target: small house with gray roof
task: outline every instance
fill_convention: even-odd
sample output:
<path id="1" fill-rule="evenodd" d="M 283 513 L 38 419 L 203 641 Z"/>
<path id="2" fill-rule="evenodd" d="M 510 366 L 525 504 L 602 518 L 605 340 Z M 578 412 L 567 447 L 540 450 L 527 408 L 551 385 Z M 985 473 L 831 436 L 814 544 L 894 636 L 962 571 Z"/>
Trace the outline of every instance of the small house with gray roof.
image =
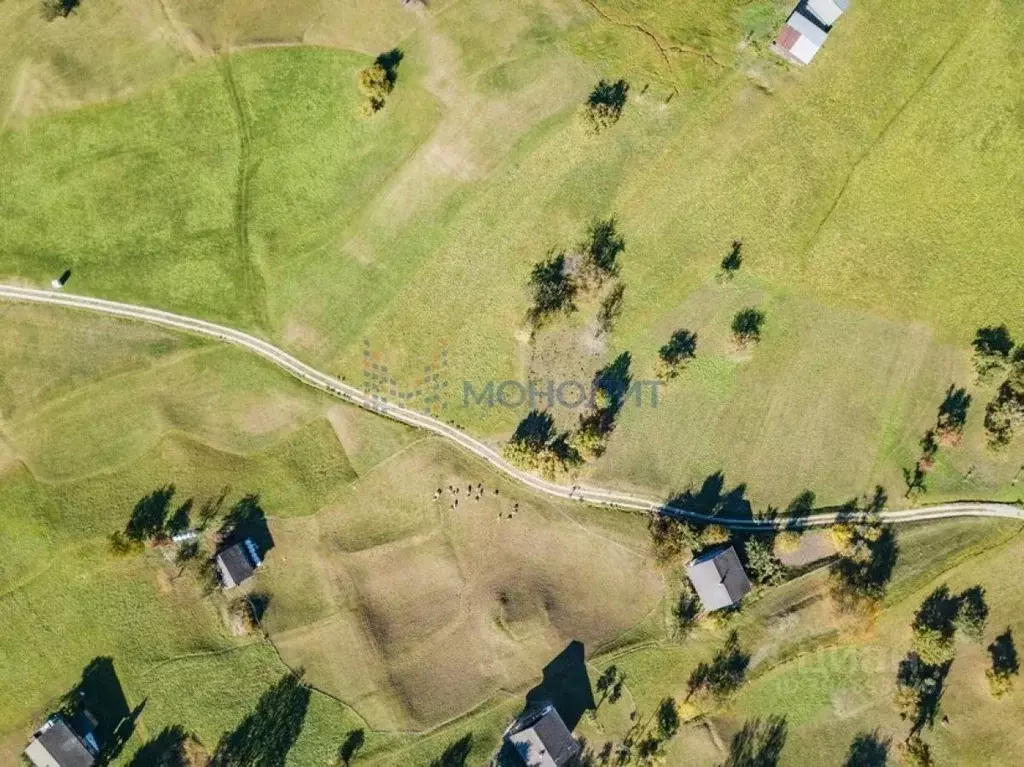
<path id="1" fill-rule="evenodd" d="M 78 728 L 86 731 L 79 735 L 62 715 L 56 714 L 40 727 L 23 753 L 30 763 L 36 767 L 93 767 L 99 754 L 99 746 L 92 732 L 86 727 Z"/>
<path id="2" fill-rule="evenodd" d="M 707 553 L 693 560 L 687 567 L 687 574 L 706 611 L 710 612 L 737 604 L 751 589 L 751 585 L 734 547 L 728 546 Z"/>
<path id="3" fill-rule="evenodd" d="M 227 590 L 240 585 L 254 575 L 256 569 L 263 563 L 255 544 L 250 538 L 246 539 L 222 550 L 216 555 L 215 560 L 220 576 L 223 588 Z"/>
<path id="4" fill-rule="evenodd" d="M 505 739 L 517 753 L 526 767 L 564 767 L 580 754 L 580 747 L 565 724 L 558 712 L 552 704 L 547 704 L 540 709 L 516 722 L 505 735 Z"/>

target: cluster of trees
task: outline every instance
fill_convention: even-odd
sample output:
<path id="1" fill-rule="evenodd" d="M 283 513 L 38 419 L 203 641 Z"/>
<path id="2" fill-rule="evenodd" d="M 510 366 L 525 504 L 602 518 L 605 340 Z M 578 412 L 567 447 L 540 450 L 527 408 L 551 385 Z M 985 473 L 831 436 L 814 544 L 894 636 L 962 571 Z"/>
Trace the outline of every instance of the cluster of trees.
<path id="1" fill-rule="evenodd" d="M 549 479 L 576 469 L 586 460 L 591 460 L 603 454 L 607 440 L 615 425 L 632 381 L 630 372 L 631 354 L 624 352 L 608 365 L 596 372 L 592 387 L 592 404 L 580 415 L 576 430 L 559 432 L 555 429 L 553 416 L 547 411 L 532 411 L 521 421 L 513 435 L 503 446 L 503 457 L 518 467 L 537 472 Z"/>
<path id="2" fill-rule="evenodd" d="M 979 328 L 973 342 L 975 366 L 980 380 L 986 381 L 1003 377 L 995 396 L 986 406 L 984 424 L 991 447 L 1002 448 L 1013 439 L 1015 428 L 1024 423 L 1024 347 L 1018 346 L 1005 325 Z"/>
<path id="3" fill-rule="evenodd" d="M 879 515 L 887 499 L 883 488 L 877 487 L 873 495 L 860 504 L 855 499 L 845 505 L 841 513 L 842 520 L 830 529 L 839 554 L 829 571 L 829 592 L 841 611 L 872 611 L 883 599 L 898 556 L 899 548 L 892 527 L 882 523 Z"/>
<path id="4" fill-rule="evenodd" d="M 925 599 L 916 613 L 912 626 L 913 635 L 912 648 L 898 666 L 895 703 L 902 719 L 910 722 L 910 731 L 900 750 L 906 763 L 925 766 L 933 764 L 930 746 L 920 735 L 925 726 L 932 727 L 938 715 L 941 699 L 945 691 L 946 681 L 955 656 L 955 643 L 958 635 L 975 642 L 981 642 L 987 624 L 988 608 L 984 598 L 984 589 L 976 586 L 954 595 L 946 585 L 942 585 Z"/>
<path id="5" fill-rule="evenodd" d="M 601 79 L 589 96 L 583 112 L 585 124 L 590 132 L 596 135 L 611 127 L 618 122 L 626 103 L 629 90 L 629 85 L 623 80 L 612 82 Z"/>
<path id="6" fill-rule="evenodd" d="M 570 435 L 566 432 L 556 432 L 553 418 L 550 413 L 533 410 L 521 421 L 512 437 L 503 445 L 502 454 L 505 459 L 517 467 L 536 472 L 548 479 L 552 479 L 579 466 L 582 460 L 581 456 L 569 443 Z"/>
<path id="7" fill-rule="evenodd" d="M 649 530 L 651 535 L 654 555 L 659 564 L 666 566 L 674 564 L 691 557 L 695 551 L 730 541 L 731 535 L 728 529 L 719 525 L 697 525 L 667 514 L 652 514 L 649 520 Z"/>
<path id="8" fill-rule="evenodd" d="M 653 716 L 645 717 L 635 710 L 631 715 L 631 725 L 620 742 L 607 741 L 601 750 L 595 753 L 584 744 L 583 752 L 576 763 L 581 767 L 592 765 L 601 765 L 607 767 L 653 767 L 664 763 L 667 743 L 678 733 L 681 721 L 678 705 L 673 697 L 666 697 L 660 702 Z"/>
<path id="9" fill-rule="evenodd" d="M 989 435 L 990 444 L 994 447 L 1003 447 L 1012 440 L 1016 428 L 1024 423 L 1024 351 L 1019 351 L 1015 356 L 1015 360 L 1009 374 L 1000 386 L 995 397 L 986 405 L 985 418 L 985 427 Z"/>
<path id="10" fill-rule="evenodd" d="M 372 65 L 360 71 L 358 77 L 358 86 L 363 98 L 361 106 L 361 111 L 364 116 L 371 116 L 385 107 L 387 97 L 392 91 L 397 78 L 397 68 L 403 57 L 402 51 L 394 49 L 385 53 L 380 54 Z"/>
<path id="11" fill-rule="evenodd" d="M 955 640 L 958 634 L 975 642 L 981 642 L 987 624 L 988 608 L 984 598 L 984 589 L 976 586 L 958 595 L 952 594 L 947 586 L 943 585 L 926 598 L 917 612 L 912 625 L 913 633 L 912 652 L 927 666 L 938 666 L 952 661 L 955 655 Z"/>
<path id="12" fill-rule="evenodd" d="M 553 253 L 533 267 L 529 280 L 532 302 L 528 315 L 531 324 L 536 328 L 552 317 L 562 314 L 569 314 L 576 310 L 576 298 L 579 293 L 599 290 L 607 281 L 618 276 L 620 268 L 619 257 L 625 248 L 625 241 L 618 232 L 615 218 L 607 218 L 593 223 L 588 231 L 587 238 L 569 252 Z M 599 326 L 607 333 L 621 311 L 624 289 L 621 283 L 616 283 L 602 302 L 598 317 Z"/>
<path id="13" fill-rule="evenodd" d="M 907 488 L 905 498 L 926 491 L 925 477 L 934 467 L 940 445 L 950 447 L 958 445 L 961 440 L 972 398 L 964 388 L 959 388 L 951 383 L 938 410 L 935 426 L 927 430 L 920 441 L 922 453 L 912 469 L 903 468 L 904 480 Z"/>

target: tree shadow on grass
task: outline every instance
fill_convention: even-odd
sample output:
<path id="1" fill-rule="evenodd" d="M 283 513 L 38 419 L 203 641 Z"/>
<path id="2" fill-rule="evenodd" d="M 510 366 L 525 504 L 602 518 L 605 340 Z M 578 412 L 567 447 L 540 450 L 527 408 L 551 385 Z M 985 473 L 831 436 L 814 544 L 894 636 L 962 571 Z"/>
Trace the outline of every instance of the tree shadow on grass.
<path id="1" fill-rule="evenodd" d="M 1000 675 L 1007 676 L 1019 674 L 1019 660 L 1011 628 L 1007 628 L 1005 632 L 997 637 L 987 648 L 991 658 L 993 672 Z"/>
<path id="2" fill-rule="evenodd" d="M 155 537 L 163 533 L 170 506 L 171 500 L 175 493 L 175 488 L 173 483 L 152 492 L 138 501 L 133 508 L 131 515 L 126 525 L 124 533 L 128 539 L 139 542 Z"/>
<path id="3" fill-rule="evenodd" d="M 945 682 L 952 666 L 953 660 L 937 665 L 924 663 L 916 653 L 910 652 L 904 660 L 900 662 L 897 672 L 897 687 L 914 692 L 915 705 L 912 710 L 910 735 L 916 735 L 926 726 L 933 727 L 938 714 L 945 689 Z M 907 714 L 900 714 L 906 719 Z"/>
<path id="4" fill-rule="evenodd" d="M 620 411 L 622 407 L 632 382 L 632 377 L 630 369 L 632 360 L 630 352 L 623 352 L 610 363 L 596 373 L 593 383 L 594 391 L 602 394 L 607 401 L 600 409 L 608 412 L 608 418 L 613 421 Z"/>
<path id="5" fill-rule="evenodd" d="M 574 640 L 543 668 L 543 681 L 527 693 L 524 714 L 548 703 L 553 704 L 566 726 L 571 732 L 577 726 L 585 711 L 597 708 L 585 662 L 584 643 Z"/>
<path id="6" fill-rule="evenodd" d="M 790 502 L 785 511 L 786 517 L 786 528 L 790 530 L 803 530 L 806 526 L 807 519 L 813 512 L 816 499 L 815 493 L 809 490 L 805 490 Z"/>
<path id="7" fill-rule="evenodd" d="M 191 511 L 194 505 L 194 500 L 190 497 L 179 506 L 166 522 L 166 530 L 169 535 L 175 535 L 183 533 L 190 529 L 191 525 Z"/>
<path id="8" fill-rule="evenodd" d="M 733 520 L 753 520 L 752 504 L 745 497 L 747 487 L 745 483 L 738 484 L 730 490 L 725 490 L 725 476 L 720 470 L 708 476 L 697 490 L 688 489 L 675 495 L 667 501 L 667 505 L 681 510 L 694 512 L 713 517 L 723 517 Z"/>
<path id="9" fill-rule="evenodd" d="M 103 765 L 108 764 L 118 756 L 134 730 L 136 721 L 145 706 L 145 700 L 134 710 L 130 709 L 115 669 L 112 658 L 104 656 L 95 658 L 86 666 L 78 683 L 63 697 L 60 711 L 78 733 L 93 732 L 100 749 L 96 764 Z"/>
<path id="10" fill-rule="evenodd" d="M 389 83 L 393 86 L 397 79 L 397 69 L 404 57 L 404 53 L 399 48 L 394 48 L 378 55 L 375 60 L 375 64 L 380 65 L 385 71 Z"/>
<path id="11" fill-rule="evenodd" d="M 530 411 L 519 423 L 511 439 L 514 442 L 521 442 L 530 446 L 538 448 L 544 445 L 555 436 L 554 417 L 547 411 L 540 411 L 535 409 Z"/>
<path id="12" fill-rule="evenodd" d="M 466 767 L 472 749 L 473 733 L 468 733 L 461 738 L 449 744 L 441 755 L 430 762 L 430 767 Z"/>
<path id="13" fill-rule="evenodd" d="M 284 767 L 289 752 L 301 733 L 311 694 L 311 689 L 301 681 L 301 674 L 293 672 L 283 677 L 261 697 L 255 710 L 243 719 L 236 729 L 221 738 L 211 762 L 212 767 Z"/>
<path id="14" fill-rule="evenodd" d="M 891 739 L 882 737 L 877 729 L 872 732 L 863 732 L 858 734 L 851 743 L 843 767 L 883 767 L 887 764 L 889 751 L 891 744 Z"/>
<path id="15" fill-rule="evenodd" d="M 687 700 L 697 692 L 703 690 L 716 699 L 722 699 L 738 689 L 745 679 L 751 656 L 740 647 L 738 634 L 734 629 L 728 636 L 724 645 L 716 654 L 710 663 L 702 662 L 694 669 L 689 678 Z"/>
<path id="16" fill-rule="evenodd" d="M 255 494 L 250 494 L 237 501 L 225 517 L 219 530 L 221 545 L 227 547 L 248 539 L 254 543 L 262 560 L 274 546 L 274 541 L 270 531 L 265 512 L 260 505 L 260 497 Z"/>
<path id="17" fill-rule="evenodd" d="M 363 729 L 353 729 L 348 732 L 343 743 L 338 752 L 338 758 L 341 763 L 347 766 L 351 764 L 355 758 L 358 752 L 363 746 L 365 742 L 365 734 Z"/>
<path id="18" fill-rule="evenodd" d="M 186 747 L 191 738 L 179 724 L 164 729 L 140 748 L 135 754 L 128 767 L 187 767 L 191 764 Z"/>
<path id="19" fill-rule="evenodd" d="M 955 433 L 963 430 L 972 400 L 972 396 L 963 388 L 957 388 L 955 384 L 951 384 L 938 410 L 937 425 L 940 434 Z"/>
<path id="20" fill-rule="evenodd" d="M 740 731 L 731 739 L 729 757 L 719 767 L 775 767 L 779 762 L 782 750 L 787 738 L 788 728 L 785 716 L 771 716 L 764 720 L 758 719 L 748 720 Z"/>

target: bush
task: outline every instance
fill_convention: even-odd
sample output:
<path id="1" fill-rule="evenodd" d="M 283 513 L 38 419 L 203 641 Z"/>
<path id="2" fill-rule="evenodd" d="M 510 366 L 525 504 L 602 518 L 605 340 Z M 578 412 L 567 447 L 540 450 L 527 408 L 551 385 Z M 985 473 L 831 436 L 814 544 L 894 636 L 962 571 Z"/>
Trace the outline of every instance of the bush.
<path id="1" fill-rule="evenodd" d="M 703 528 L 701 532 L 700 539 L 701 544 L 705 547 L 710 547 L 720 545 L 729 542 L 732 537 L 730 530 L 722 525 L 712 524 Z"/>
<path id="2" fill-rule="evenodd" d="M 738 312 L 734 317 L 731 327 L 735 340 L 742 345 L 759 342 L 761 338 L 761 333 L 766 316 L 763 312 L 755 308 L 747 308 Z"/>
<path id="3" fill-rule="evenodd" d="M 990 694 L 997 699 L 1001 699 L 1013 691 L 1013 680 L 1011 675 L 1005 673 L 1001 673 L 993 669 L 988 669 L 985 674 L 989 684 Z"/>
<path id="4" fill-rule="evenodd" d="M 749 538 L 744 546 L 748 566 L 757 581 L 765 585 L 774 585 L 782 581 L 784 574 L 784 568 L 781 562 L 775 558 L 769 545 L 755 538 Z"/>
<path id="5" fill-rule="evenodd" d="M 800 544 L 802 537 L 800 532 L 796 530 L 786 530 L 777 535 L 774 542 L 775 551 L 779 553 L 791 553 L 797 550 Z"/>
<path id="6" fill-rule="evenodd" d="M 108 541 L 110 553 L 118 557 L 125 557 L 142 551 L 143 545 L 140 541 L 136 541 L 129 538 L 120 531 L 116 531 L 109 536 Z"/>
<path id="7" fill-rule="evenodd" d="M 655 558 L 659 564 L 666 565 L 671 564 L 691 555 L 692 551 L 702 546 L 701 533 L 687 522 L 666 514 L 654 513 L 649 520 L 649 531 L 651 535 Z"/>
<path id="8" fill-rule="evenodd" d="M 627 99 L 629 88 L 628 84 L 622 79 L 612 83 L 602 79 L 591 93 L 585 106 L 584 115 L 589 130 L 594 134 L 598 134 L 614 125 L 619 119 Z"/>
<path id="9" fill-rule="evenodd" d="M 374 114 L 385 106 L 387 96 L 391 91 L 393 86 L 387 70 L 379 63 L 375 63 L 359 72 L 358 85 L 360 91 L 364 96 L 362 107 L 363 114 L 367 116 Z"/>

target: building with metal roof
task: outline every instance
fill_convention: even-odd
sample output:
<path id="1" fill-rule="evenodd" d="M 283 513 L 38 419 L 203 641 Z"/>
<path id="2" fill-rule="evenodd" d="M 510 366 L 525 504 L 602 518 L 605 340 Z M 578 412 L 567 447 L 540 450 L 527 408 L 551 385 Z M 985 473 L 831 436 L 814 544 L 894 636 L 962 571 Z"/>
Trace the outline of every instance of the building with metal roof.
<path id="1" fill-rule="evenodd" d="M 711 551 L 693 560 L 687 567 L 687 574 L 705 609 L 709 612 L 734 605 L 740 601 L 751 589 L 751 585 L 734 547 L 728 546 Z"/>
<path id="2" fill-rule="evenodd" d="M 57 714 L 50 718 L 36 733 L 24 752 L 26 758 L 36 767 L 92 767 L 96 761 L 99 749 L 94 738 L 88 732 L 83 736 L 75 732 L 62 715 Z"/>
<path id="3" fill-rule="evenodd" d="M 801 0 L 778 33 L 773 49 L 778 54 L 797 64 L 806 65 L 815 57 L 825 41 L 834 24 L 848 7 L 848 0 Z"/>
<path id="4" fill-rule="evenodd" d="M 553 705 L 549 704 L 533 714 L 517 722 L 506 734 L 505 739 L 514 749 L 527 767 L 563 767 L 580 754 L 580 746 L 566 726 L 558 712 Z"/>
<path id="5" fill-rule="evenodd" d="M 223 549 L 216 555 L 215 560 L 220 575 L 223 588 L 227 590 L 239 585 L 254 575 L 256 568 L 263 564 L 253 540 L 247 538 L 243 541 Z"/>

